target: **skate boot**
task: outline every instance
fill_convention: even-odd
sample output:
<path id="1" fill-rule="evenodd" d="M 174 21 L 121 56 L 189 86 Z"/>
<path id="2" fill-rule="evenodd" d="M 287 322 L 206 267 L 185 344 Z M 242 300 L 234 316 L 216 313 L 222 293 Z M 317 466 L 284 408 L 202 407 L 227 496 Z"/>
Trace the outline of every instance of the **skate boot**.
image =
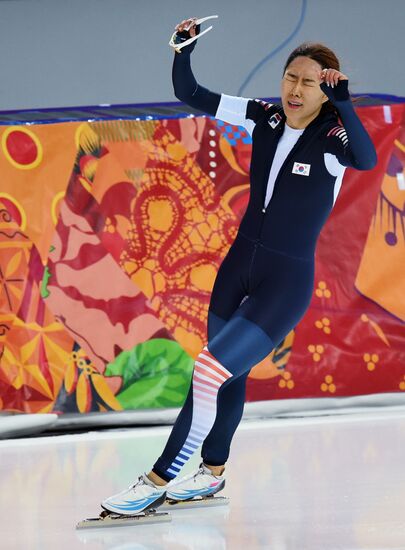
<path id="1" fill-rule="evenodd" d="M 125 490 L 104 500 L 101 504 L 102 508 L 108 512 L 125 516 L 132 516 L 158 507 L 165 501 L 166 495 L 166 487 L 156 486 L 145 474 L 141 475 L 136 483 Z"/>
<path id="2" fill-rule="evenodd" d="M 166 497 L 169 502 L 188 501 L 192 499 L 196 500 L 207 499 L 222 490 L 225 485 L 225 478 L 223 473 L 221 476 L 215 476 L 208 467 L 201 463 L 199 469 L 195 472 L 187 476 L 172 481 L 166 486 L 167 493 Z"/>

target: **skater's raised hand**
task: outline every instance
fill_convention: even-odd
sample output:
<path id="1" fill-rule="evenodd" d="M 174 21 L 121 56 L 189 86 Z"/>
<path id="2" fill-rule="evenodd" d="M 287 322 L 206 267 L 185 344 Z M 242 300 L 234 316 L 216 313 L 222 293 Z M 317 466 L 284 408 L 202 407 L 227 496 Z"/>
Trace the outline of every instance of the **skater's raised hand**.
<path id="1" fill-rule="evenodd" d="M 344 101 L 348 100 L 350 96 L 348 90 L 348 77 L 336 69 L 326 68 L 321 71 L 320 78 L 321 83 L 320 86 L 322 90 L 333 103 Z"/>
<path id="2" fill-rule="evenodd" d="M 197 19 L 196 17 L 193 17 L 188 19 L 184 20 L 177 25 L 176 24 L 175 30 L 178 34 L 181 33 L 186 32 L 188 33 L 188 37 L 192 37 L 196 36 L 197 32 L 197 27 L 196 23 Z"/>
<path id="3" fill-rule="evenodd" d="M 186 51 L 190 53 L 194 50 L 196 39 L 210 31 L 214 27 L 211 25 L 200 33 L 201 24 L 207 21 L 218 18 L 218 15 L 205 16 L 207 17 L 197 18 L 193 17 L 182 21 L 175 27 L 175 31 L 169 43 L 170 46 L 174 48 L 177 53 L 181 53 L 181 51 Z"/>
<path id="4" fill-rule="evenodd" d="M 175 28 L 175 32 L 171 40 L 170 45 L 175 48 L 177 52 L 184 51 L 190 53 L 194 50 L 196 42 L 196 37 L 200 32 L 200 26 L 199 21 L 201 21 L 194 17 L 181 21 Z M 189 41 L 192 43 L 182 46 L 183 43 Z M 177 49 L 176 45 L 180 46 Z"/>

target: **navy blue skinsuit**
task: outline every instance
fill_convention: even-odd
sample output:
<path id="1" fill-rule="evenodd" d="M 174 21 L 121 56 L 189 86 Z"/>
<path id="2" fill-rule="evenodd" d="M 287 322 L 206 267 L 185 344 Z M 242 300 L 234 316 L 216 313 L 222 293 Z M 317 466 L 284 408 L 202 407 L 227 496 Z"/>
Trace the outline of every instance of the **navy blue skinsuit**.
<path id="1" fill-rule="evenodd" d="M 231 440 L 243 413 L 246 379 L 251 368 L 267 356 L 298 323 L 306 311 L 312 297 L 314 278 L 314 253 L 319 234 L 333 206 L 336 178 L 327 170 L 324 160 L 325 152 L 334 155 L 341 165 L 364 170 L 372 168 L 376 161 L 375 149 L 352 107 L 347 91 L 347 82 L 341 82 L 334 90 L 322 88 L 338 109 L 346 131 L 339 127 L 337 115 L 324 105 L 319 116 L 308 125 L 287 157 L 278 174 L 270 203 L 264 208 L 267 183 L 272 162 L 286 119 L 282 107 L 253 100 L 247 102 L 245 118 L 254 123 L 250 179 L 250 199 L 236 238 L 219 269 L 213 289 L 209 308 L 207 349 L 224 369 L 226 380 L 215 391 L 208 380 L 194 378 L 188 395 L 162 455 L 154 466 L 153 471 L 166 480 L 174 478 L 191 455 L 202 442 L 202 459 L 208 465 L 223 465 L 228 458 Z M 173 79 L 176 97 L 212 116 L 216 115 L 222 96 L 198 85 L 191 71 L 190 54 L 193 47 L 174 56 Z M 196 399 L 205 382 L 216 397 L 216 417 L 205 431 L 201 425 L 206 411 L 197 408 Z M 309 175 L 300 175 L 295 168 L 297 162 L 310 167 Z M 195 362 L 207 361 L 202 352 Z"/>

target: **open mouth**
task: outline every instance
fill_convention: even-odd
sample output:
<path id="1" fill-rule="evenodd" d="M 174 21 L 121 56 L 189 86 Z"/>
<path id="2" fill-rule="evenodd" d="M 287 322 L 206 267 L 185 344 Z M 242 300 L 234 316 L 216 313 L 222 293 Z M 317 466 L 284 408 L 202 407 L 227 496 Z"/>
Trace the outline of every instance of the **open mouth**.
<path id="1" fill-rule="evenodd" d="M 288 104 L 289 108 L 293 109 L 297 109 L 301 107 L 302 105 L 301 103 L 292 101 L 288 101 Z"/>

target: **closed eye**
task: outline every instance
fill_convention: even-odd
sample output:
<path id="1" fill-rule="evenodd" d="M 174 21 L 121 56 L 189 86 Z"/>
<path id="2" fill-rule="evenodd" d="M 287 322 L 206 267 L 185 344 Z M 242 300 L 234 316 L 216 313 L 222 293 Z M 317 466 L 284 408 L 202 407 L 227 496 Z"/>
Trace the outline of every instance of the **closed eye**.
<path id="1" fill-rule="evenodd" d="M 293 82 L 297 81 L 298 78 L 295 74 L 286 72 L 288 73 L 285 73 L 285 79 L 289 81 Z M 303 79 L 303 81 L 304 85 L 312 87 L 316 85 L 316 84 L 315 80 L 311 79 Z"/>

